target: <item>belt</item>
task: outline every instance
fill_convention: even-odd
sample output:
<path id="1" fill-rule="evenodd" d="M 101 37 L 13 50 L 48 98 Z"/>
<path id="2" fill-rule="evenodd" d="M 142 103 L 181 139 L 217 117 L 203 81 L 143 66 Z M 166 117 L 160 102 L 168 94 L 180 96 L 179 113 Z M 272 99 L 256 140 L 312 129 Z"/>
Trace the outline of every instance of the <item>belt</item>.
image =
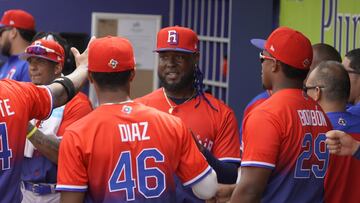
<path id="1" fill-rule="evenodd" d="M 23 181 L 24 186 L 25 190 L 30 191 L 36 194 L 37 195 L 43 195 L 52 194 L 56 193 L 55 189 L 56 185 L 54 184 L 38 183 L 40 184 L 36 183 L 27 182 Z"/>

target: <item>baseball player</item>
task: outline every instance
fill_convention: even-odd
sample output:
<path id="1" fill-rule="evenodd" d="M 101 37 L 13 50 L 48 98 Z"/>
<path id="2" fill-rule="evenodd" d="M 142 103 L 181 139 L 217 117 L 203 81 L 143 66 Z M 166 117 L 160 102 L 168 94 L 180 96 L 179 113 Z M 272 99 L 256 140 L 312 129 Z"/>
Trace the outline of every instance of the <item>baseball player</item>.
<path id="1" fill-rule="evenodd" d="M 25 157 L 22 170 L 22 179 L 23 183 L 22 187 L 23 199 L 22 203 L 39 202 L 60 202 L 60 194 L 55 192 L 57 168 L 57 152 L 52 159 L 56 161 L 53 163 L 37 150 L 34 147 L 28 140 L 25 146 Z M 54 34 L 44 35 L 44 39 L 35 40 L 30 46 L 26 48 L 25 53 L 19 57 L 29 62 L 29 71 L 30 77 L 33 83 L 39 85 L 48 85 L 55 79 L 60 77 L 64 65 L 65 55 L 63 47 L 53 39 L 60 39 L 60 36 Z M 89 113 L 92 109 L 90 102 L 85 94 L 79 92 L 74 98 L 65 105 L 54 109 L 50 117 L 45 120 L 33 120 L 33 123 L 38 126 L 38 129 L 48 136 L 52 135 L 61 138 L 66 127 L 80 118 Z M 48 52 L 36 51 L 42 49 L 52 50 L 54 54 L 45 54 Z"/>
<path id="2" fill-rule="evenodd" d="M 110 37 L 100 38 L 91 43 L 89 49 L 89 79 L 94 85 L 100 106 L 86 116 L 77 121 L 66 129 L 60 148 L 57 190 L 61 191 L 61 202 L 83 202 L 86 193 L 93 202 L 125 202 L 129 201 L 140 202 L 175 202 L 175 196 L 174 173 L 178 176 L 184 185 L 191 186 L 195 194 L 202 199 L 210 198 L 215 194 L 217 185 L 216 175 L 197 148 L 189 131 L 179 119 L 137 102 L 133 102 L 130 98 L 130 83 L 133 79 L 135 74 L 134 69 L 135 63 L 132 46 L 126 38 L 108 36 Z"/>
<path id="3" fill-rule="evenodd" d="M 306 83 L 305 89 L 307 90 L 307 94 L 320 104 L 320 105 L 327 114 L 334 128 L 334 129 L 344 131 L 352 135 L 356 139 L 360 142 L 360 117 L 356 115 L 346 112 L 346 106 L 350 93 L 350 80 L 348 74 L 341 63 L 333 61 L 328 61 L 321 63 L 311 72 Z M 358 202 L 360 198 L 358 188 L 360 188 L 360 177 L 359 173 L 360 167 L 360 162 L 350 156 L 344 157 L 333 155 L 331 154 L 328 168 L 325 179 L 325 202 L 333 203 L 340 202 Z"/>
<path id="4" fill-rule="evenodd" d="M 1 54 L 5 56 L 9 57 L 6 63 L 0 67 L 0 78 L 6 78 L 15 80 L 20 81 L 25 81 L 29 82 L 30 80 L 28 72 L 28 64 L 26 61 L 19 59 L 19 54 L 22 54 L 27 46 L 29 45 L 36 32 L 35 29 L 35 21 L 32 15 L 25 11 L 21 10 L 6 10 L 3 15 L 0 24 L 0 46 Z"/>
<path id="5" fill-rule="evenodd" d="M 313 54 L 313 60 L 310 67 L 310 72 L 320 63 L 323 61 L 333 60 L 334 61 L 342 62 L 341 56 L 335 48 L 327 44 L 323 43 L 318 43 L 313 45 L 312 44 Z M 249 102 L 245 108 L 244 112 L 243 117 L 244 118 L 248 115 L 250 111 L 263 102 L 271 96 L 271 91 L 269 90 L 265 90 L 265 91 L 261 93 L 256 96 Z M 262 39 L 252 39 L 251 42 L 254 45 L 261 43 Z M 240 128 L 240 136 L 242 136 L 242 128 Z M 261 62 L 265 59 L 260 58 Z"/>
<path id="6" fill-rule="evenodd" d="M 158 74 L 162 87 L 147 95 L 136 100 L 146 105 L 150 106 L 180 118 L 193 133 L 195 138 L 201 143 L 200 149 L 209 163 L 217 173 L 219 183 L 232 184 L 236 182 L 240 160 L 240 147 L 238 127 L 236 119 L 232 110 L 222 102 L 211 95 L 203 92 L 203 87 L 202 80 L 203 76 L 198 66 L 199 59 L 198 40 L 196 33 L 188 28 L 176 26 L 174 27 L 167 27 L 160 30 L 157 36 L 157 47 L 155 51 L 159 53 L 159 59 Z M 193 202 L 202 201 L 197 198 L 186 188 L 182 189 L 180 184 L 179 191 L 188 190 L 185 192 L 179 193 L 177 202 L 184 202 L 189 201 Z"/>
<path id="7" fill-rule="evenodd" d="M 359 115 L 360 117 L 360 87 L 359 89 L 360 83 L 360 48 L 359 48 L 352 50 L 345 54 L 345 56 L 343 62 L 345 69 L 348 73 L 350 78 L 351 85 L 351 89 L 349 99 L 349 103 L 350 103 L 347 110 L 348 111 L 353 114 Z"/>
<path id="8" fill-rule="evenodd" d="M 87 75 L 87 51 L 80 55 L 78 51 L 72 48 L 76 60 L 79 65 L 77 69 L 71 74 L 65 77 L 60 78 L 49 85 L 38 87 L 31 83 L 22 83 L 6 79 L 0 81 L 1 90 L 0 95 L 0 149 L 0 202 L 12 202 L 17 203 L 21 201 L 20 182 L 20 176 L 24 153 L 24 148 L 26 136 L 30 138 L 33 134 L 34 130 L 27 134 L 28 121 L 34 118 L 42 120 L 48 117 L 51 113 L 52 108 L 61 106 L 71 99 L 85 82 Z"/>
<path id="9" fill-rule="evenodd" d="M 272 90 L 272 96 L 250 112 L 244 119 L 243 128 L 243 138 L 244 148 L 241 166 L 241 178 L 231 198 L 231 202 L 323 202 L 323 187 L 329 155 L 328 151 L 324 150 L 325 134 L 331 128 L 331 124 L 319 105 L 305 94 L 302 90 L 303 82 L 307 76 L 313 55 L 311 43 L 301 32 L 285 27 L 280 27 L 272 32 L 267 40 L 257 46 L 263 50 L 260 54 L 262 61 L 262 78 L 263 86 L 267 89 Z"/>

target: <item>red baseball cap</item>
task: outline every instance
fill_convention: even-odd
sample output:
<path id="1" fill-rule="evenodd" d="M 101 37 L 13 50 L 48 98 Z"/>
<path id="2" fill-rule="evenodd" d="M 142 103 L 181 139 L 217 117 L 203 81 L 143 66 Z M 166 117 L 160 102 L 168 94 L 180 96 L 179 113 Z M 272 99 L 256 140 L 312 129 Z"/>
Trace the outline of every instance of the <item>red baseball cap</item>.
<path id="1" fill-rule="evenodd" d="M 64 65 L 64 61 L 65 55 L 63 47 L 58 43 L 56 41 L 52 40 L 51 40 L 40 39 L 35 41 L 29 46 L 25 49 L 25 53 L 21 54 L 19 58 L 26 60 L 31 57 L 36 57 L 46 59 Z"/>
<path id="2" fill-rule="evenodd" d="M 0 27 L 9 26 L 21 29 L 30 30 L 35 30 L 35 21 L 33 16 L 29 13 L 23 10 L 6 10 L 3 15 L 0 23 Z"/>
<path id="3" fill-rule="evenodd" d="M 167 27 L 160 30 L 157 35 L 157 47 L 155 51 L 157 52 L 168 51 L 176 51 L 189 53 L 193 53 L 198 52 L 198 38 L 196 33 L 192 30 L 188 28 L 184 27 L 176 26 L 172 26 L 174 27 Z"/>
<path id="4" fill-rule="evenodd" d="M 274 57 L 278 60 L 295 68 L 304 70 L 308 70 L 312 62 L 313 54 L 311 43 L 309 39 L 300 32 L 287 27 L 279 27 L 271 33 L 267 40 L 256 39 L 252 39 L 251 43 L 255 45 L 256 47 L 264 49 L 268 52 Z"/>
<path id="5" fill-rule="evenodd" d="M 94 39 L 89 46 L 89 50 L 88 61 L 89 65 L 88 70 L 92 72 L 120 72 L 129 70 L 133 70 L 135 67 L 135 60 L 133 52 L 133 48 L 130 42 L 126 39 L 121 37 L 108 36 L 102 38 Z"/>

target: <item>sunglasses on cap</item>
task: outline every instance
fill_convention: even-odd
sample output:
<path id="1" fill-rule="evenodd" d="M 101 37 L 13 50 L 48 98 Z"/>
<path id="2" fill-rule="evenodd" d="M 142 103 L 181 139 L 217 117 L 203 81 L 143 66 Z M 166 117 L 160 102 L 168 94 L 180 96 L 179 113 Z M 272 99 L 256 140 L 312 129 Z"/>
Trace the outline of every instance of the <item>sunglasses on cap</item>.
<path id="1" fill-rule="evenodd" d="M 30 46 L 26 48 L 25 52 L 29 54 L 40 55 L 46 55 L 48 53 L 54 53 L 58 55 L 59 56 L 60 56 L 62 55 L 56 52 L 52 49 L 39 45 L 32 45 L 34 46 Z"/>
<path id="2" fill-rule="evenodd" d="M 263 52 L 260 52 L 259 55 L 260 62 L 262 63 L 266 60 L 274 60 L 272 61 L 276 62 L 276 58 L 264 55 Z"/>

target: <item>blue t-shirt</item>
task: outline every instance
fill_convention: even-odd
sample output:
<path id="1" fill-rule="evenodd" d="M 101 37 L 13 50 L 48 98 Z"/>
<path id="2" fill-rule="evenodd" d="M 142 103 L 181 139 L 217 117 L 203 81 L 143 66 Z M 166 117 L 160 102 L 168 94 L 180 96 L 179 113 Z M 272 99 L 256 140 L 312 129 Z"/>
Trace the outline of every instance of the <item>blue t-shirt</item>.
<path id="1" fill-rule="evenodd" d="M 348 107 L 347 110 L 349 112 L 355 115 L 360 116 L 360 102 L 356 104 Z"/>
<path id="2" fill-rule="evenodd" d="M 4 79 L 5 78 L 14 80 L 18 81 L 31 82 L 28 70 L 29 66 L 28 62 L 19 58 L 19 55 L 13 55 L 9 57 L 7 62 L 0 68 L 0 79 Z"/>

